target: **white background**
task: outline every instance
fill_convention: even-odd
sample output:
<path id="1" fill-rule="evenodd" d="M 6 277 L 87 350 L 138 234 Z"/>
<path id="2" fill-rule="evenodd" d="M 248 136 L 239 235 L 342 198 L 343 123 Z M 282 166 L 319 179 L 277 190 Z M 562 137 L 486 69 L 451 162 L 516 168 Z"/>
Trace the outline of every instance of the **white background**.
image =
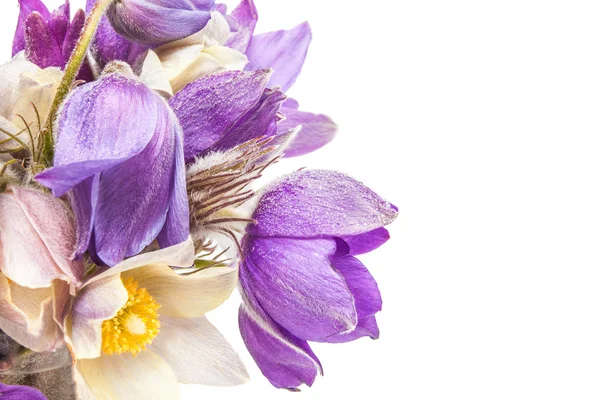
<path id="1" fill-rule="evenodd" d="M 338 169 L 351 174 L 400 207 L 400 217 L 390 229 L 394 238 L 382 249 L 362 258 L 379 282 L 384 298 L 384 310 L 380 315 L 381 339 L 340 345 L 314 345 L 327 375 L 298 395 L 272 389 L 247 354 L 237 330 L 237 294 L 210 317 L 243 357 L 254 380 L 246 386 L 235 388 L 184 387 L 183 398 L 318 399 L 600 399 L 600 190 L 600 4 L 596 1 L 472 0 L 404 1 L 256 0 L 261 18 L 259 32 L 294 26 L 307 19 L 313 24 L 314 40 L 303 74 L 290 93 L 307 110 L 329 113 L 341 126 L 338 138 L 328 147 L 309 156 L 279 163 L 277 173 L 303 167 Z M 17 11 L 16 0 L 2 0 L 0 19 L 2 60 L 8 60 Z"/>

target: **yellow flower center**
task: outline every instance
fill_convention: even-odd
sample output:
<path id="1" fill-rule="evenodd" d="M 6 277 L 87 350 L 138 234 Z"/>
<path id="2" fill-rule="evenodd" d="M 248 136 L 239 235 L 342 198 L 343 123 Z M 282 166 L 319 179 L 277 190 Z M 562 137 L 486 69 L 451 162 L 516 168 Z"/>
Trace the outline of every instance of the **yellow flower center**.
<path id="1" fill-rule="evenodd" d="M 138 283 L 131 278 L 123 282 L 128 294 L 128 300 L 124 307 L 119 310 L 117 314 L 113 319 L 104 321 L 102 325 L 102 349 L 105 354 L 120 354 L 129 352 L 135 356 L 144 349 L 152 342 L 159 332 L 160 324 L 157 311 L 160 307 L 154 299 L 145 288 L 138 288 Z"/>

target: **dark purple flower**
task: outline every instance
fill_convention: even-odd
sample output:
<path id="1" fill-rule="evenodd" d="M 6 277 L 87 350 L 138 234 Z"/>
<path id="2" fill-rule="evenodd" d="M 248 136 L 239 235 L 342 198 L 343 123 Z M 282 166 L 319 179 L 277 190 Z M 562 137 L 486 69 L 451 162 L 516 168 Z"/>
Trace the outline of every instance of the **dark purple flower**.
<path id="1" fill-rule="evenodd" d="M 72 22 L 70 16 L 70 6 L 68 0 L 51 14 L 41 0 L 19 0 L 20 12 L 18 23 L 13 42 L 13 56 L 24 50 L 28 60 L 42 68 L 53 67 L 64 68 L 76 44 L 85 23 L 85 12 L 81 9 L 76 12 Z M 80 71 L 78 78 L 85 80 L 92 80 L 91 71 L 87 62 Z"/>
<path id="2" fill-rule="evenodd" d="M 107 11 L 107 15 L 115 30 L 124 37 L 135 42 L 153 45 L 158 45 L 184 38 L 200 31 L 210 19 L 210 12 L 214 5 L 214 0 L 120 0 L 113 3 Z"/>
<path id="3" fill-rule="evenodd" d="M 203 155 L 210 151 L 230 149 L 249 140 L 263 136 L 274 136 L 277 131 L 278 111 L 286 97 L 281 91 L 266 88 L 270 75 L 270 70 L 258 70 L 253 72 L 239 71 L 230 71 L 203 77 L 188 85 L 174 96 L 169 103 L 180 121 L 184 134 L 184 150 L 186 162 L 192 162 L 195 157 Z"/>
<path id="4" fill-rule="evenodd" d="M 232 34 L 226 45 L 246 54 L 249 60 L 246 70 L 274 69 L 268 87 L 279 87 L 284 93 L 293 86 L 302 69 L 312 37 L 312 33 L 309 24 L 305 22 L 290 30 L 281 30 L 252 36 L 258 19 L 258 14 L 253 0 L 243 0 L 236 9 L 227 17 Z M 291 130 L 301 126 L 299 133 L 286 152 L 284 156 L 291 157 L 303 155 L 318 149 L 332 141 L 337 132 L 337 126 L 328 116 L 300 111 L 298 102 L 290 98 L 283 105 L 280 111 L 285 118 L 280 121 L 277 130 L 278 134 L 286 134 Z"/>
<path id="5" fill-rule="evenodd" d="M 78 255 L 89 249 L 92 256 L 109 265 L 115 265 L 126 257 L 136 255 L 156 239 L 162 248 L 182 242 L 189 236 L 188 205 L 185 183 L 182 130 L 176 117 L 164 99 L 141 83 L 130 73 L 113 72 L 103 75 L 99 80 L 77 88 L 67 99 L 57 117 L 58 137 L 53 167 L 37 175 L 36 179 L 59 196 L 69 192 L 78 223 Z"/>
<path id="6" fill-rule="evenodd" d="M 7 385 L 0 383 L 0 397 L 4 400 L 47 400 L 46 396 L 45 396 L 38 390 L 34 388 L 26 386 L 17 386 Z"/>
<path id="7" fill-rule="evenodd" d="M 337 172 L 303 170 L 287 176 L 267 189 L 260 199 L 252 218 L 257 222 L 249 226 L 243 243 L 244 259 L 240 269 L 240 283 L 244 302 L 239 315 L 240 329 L 247 347 L 263 373 L 276 387 L 294 390 L 302 384 L 311 385 L 321 369 L 319 361 L 309 347 L 307 341 L 334 343 L 351 341 L 366 336 L 377 339 L 379 331 L 374 315 L 381 310 L 382 302 L 377 284 L 367 269 L 355 256 L 376 249 L 390 237 L 384 226 L 392 222 L 397 215 L 397 208 L 354 179 Z"/>

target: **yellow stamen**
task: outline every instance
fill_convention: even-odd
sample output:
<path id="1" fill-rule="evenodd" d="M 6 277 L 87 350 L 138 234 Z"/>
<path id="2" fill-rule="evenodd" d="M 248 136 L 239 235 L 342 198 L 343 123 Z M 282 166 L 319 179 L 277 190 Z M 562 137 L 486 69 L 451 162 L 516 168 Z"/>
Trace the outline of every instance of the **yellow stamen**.
<path id="1" fill-rule="evenodd" d="M 131 278 L 123 282 L 129 296 L 126 304 L 117 314 L 113 319 L 104 321 L 102 325 L 102 349 L 105 354 L 120 354 L 129 352 L 135 356 L 144 349 L 152 342 L 159 332 L 160 324 L 157 311 L 160 307 L 154 299 L 145 288 L 138 288 L 138 283 Z"/>

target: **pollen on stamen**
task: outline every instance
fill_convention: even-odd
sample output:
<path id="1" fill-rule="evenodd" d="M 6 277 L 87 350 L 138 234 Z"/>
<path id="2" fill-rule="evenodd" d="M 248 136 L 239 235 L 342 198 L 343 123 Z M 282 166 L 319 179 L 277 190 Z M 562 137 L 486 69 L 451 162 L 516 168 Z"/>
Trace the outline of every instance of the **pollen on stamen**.
<path id="1" fill-rule="evenodd" d="M 109 355 L 129 352 L 135 356 L 145 349 L 152 342 L 159 332 L 160 327 L 159 316 L 157 312 L 160 307 L 154 299 L 145 288 L 139 288 L 137 283 L 132 277 L 123 282 L 128 294 L 128 300 L 124 307 L 119 310 L 116 316 L 109 320 L 104 321 L 102 325 L 102 349 L 104 353 Z"/>

